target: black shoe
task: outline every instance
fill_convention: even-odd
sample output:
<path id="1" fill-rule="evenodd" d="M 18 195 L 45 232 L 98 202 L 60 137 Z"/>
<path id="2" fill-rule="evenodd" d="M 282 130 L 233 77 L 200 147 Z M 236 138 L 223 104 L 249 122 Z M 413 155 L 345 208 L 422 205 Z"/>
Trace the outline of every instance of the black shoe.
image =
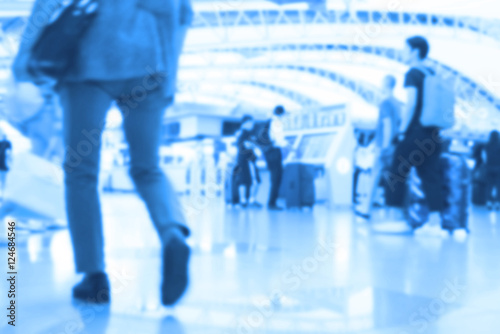
<path id="1" fill-rule="evenodd" d="M 281 211 L 285 210 L 283 208 L 276 205 L 269 205 L 268 208 L 269 210 L 274 211 Z"/>
<path id="2" fill-rule="evenodd" d="M 86 274 L 81 282 L 74 286 L 73 291 L 73 298 L 84 302 L 100 304 L 110 303 L 110 288 L 108 279 L 106 273 L 95 273 L 93 274 Z"/>
<path id="3" fill-rule="evenodd" d="M 163 278 L 161 289 L 161 296 L 163 305 L 167 306 L 171 306 L 179 300 L 187 288 L 188 282 L 188 265 L 190 253 L 189 247 L 186 243 L 185 237 L 179 229 L 174 229 L 163 247 L 163 252 L 162 256 L 163 268 L 162 274 Z"/>

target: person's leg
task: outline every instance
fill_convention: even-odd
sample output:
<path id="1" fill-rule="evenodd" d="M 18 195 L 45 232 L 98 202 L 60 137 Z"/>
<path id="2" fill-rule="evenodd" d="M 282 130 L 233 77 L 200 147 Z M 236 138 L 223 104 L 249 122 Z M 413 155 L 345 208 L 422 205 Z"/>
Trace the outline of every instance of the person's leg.
<path id="1" fill-rule="evenodd" d="M 433 140 L 429 134 L 419 139 L 419 143 L 427 143 L 427 149 L 423 150 L 422 145 L 415 147 L 410 160 L 412 164 L 416 166 L 417 174 L 421 180 L 422 188 L 430 213 L 427 224 L 421 229 L 420 233 L 434 236 L 445 237 L 449 234 L 442 228 L 445 227 L 451 232 L 449 227 L 443 226 L 442 214 L 445 204 L 445 193 L 443 187 L 443 174 L 441 162 L 441 158 L 442 146 L 440 141 Z"/>
<path id="2" fill-rule="evenodd" d="M 129 172 L 139 195 L 145 203 L 152 220 L 161 238 L 168 229 L 174 226 L 180 228 L 185 236 L 189 234 L 182 208 L 179 202 L 176 192 L 160 167 L 159 152 L 161 140 L 161 132 L 165 110 L 171 100 L 161 97 L 161 91 L 149 92 L 146 98 L 135 103 L 137 107 L 131 108 L 118 102 L 119 106 L 123 113 L 123 127 L 129 147 L 130 157 L 130 168 Z M 130 85 L 126 85 L 124 89 L 126 93 Z"/>
<path id="3" fill-rule="evenodd" d="M 237 165 L 232 171 L 231 177 L 232 181 L 231 182 L 231 190 L 230 188 L 231 193 L 231 197 L 232 201 L 231 204 L 236 205 L 240 204 L 239 185 L 238 186 L 239 181 L 238 177 L 239 169 Z"/>
<path id="4" fill-rule="evenodd" d="M 265 156 L 266 162 L 270 177 L 270 185 L 269 194 L 268 205 L 269 207 L 277 205 L 276 204 L 276 200 L 273 198 L 274 196 L 276 180 L 276 165 L 272 150 L 271 151 L 266 153 Z"/>
<path id="5" fill-rule="evenodd" d="M 245 195 L 247 203 L 250 203 L 251 191 L 252 184 L 250 183 L 246 185 Z"/>
<path id="6" fill-rule="evenodd" d="M 494 181 L 496 193 L 495 194 L 495 208 L 498 210 L 500 210 L 500 172 L 498 169 L 495 173 L 495 176 Z"/>
<path id="7" fill-rule="evenodd" d="M 268 202 L 268 206 L 273 207 L 271 206 L 276 206 L 277 198 L 275 194 L 276 194 L 276 190 L 277 186 L 276 186 L 278 178 L 278 168 L 275 162 L 271 160 L 268 160 L 268 168 L 270 175 L 270 189 Z"/>
<path id="8" fill-rule="evenodd" d="M 430 212 L 442 213 L 445 202 L 443 187 L 443 183 L 441 165 L 440 159 L 441 155 L 441 144 L 436 142 L 435 145 L 435 149 L 432 154 L 425 154 L 423 152 L 414 154 L 414 160 L 418 174 L 422 183 L 422 189 L 425 195 Z M 423 160 L 416 160 L 421 159 Z M 423 162 L 416 162 L 421 161 Z"/>
<path id="9" fill-rule="evenodd" d="M 110 291 L 108 279 L 104 271 L 104 246 L 100 205 L 98 195 L 98 178 L 101 135 L 104 125 L 105 114 L 111 104 L 111 98 L 99 87 L 90 83 L 65 83 L 58 88 L 63 112 L 63 128 L 65 144 L 65 157 L 63 165 L 65 176 L 65 195 L 67 216 L 70 234 L 73 246 L 76 270 L 85 273 L 83 280 L 72 289 L 73 298 L 93 303 L 108 303 L 110 299 Z"/>
<path id="10" fill-rule="evenodd" d="M 129 145 L 130 159 L 130 174 L 134 182 L 136 190 L 145 203 L 162 243 L 162 269 L 161 300 L 163 304 L 169 306 L 175 304 L 182 296 L 188 286 L 188 266 L 190 254 L 190 250 L 186 240 L 190 233 L 186 223 L 182 208 L 175 190 L 160 167 L 159 151 L 165 110 L 172 100 L 164 97 L 160 89 L 153 91 L 149 91 L 131 104 L 124 103 L 120 98 L 118 104 L 123 114 L 123 128 Z M 142 80 L 130 80 L 115 96 L 120 97 L 134 91 L 135 87 L 141 87 Z"/>
<path id="11" fill-rule="evenodd" d="M 406 222 L 406 216 L 405 207 L 407 203 L 408 182 L 412 166 L 409 162 L 410 157 L 415 148 L 415 144 L 411 135 L 408 135 L 402 142 L 398 143 L 394 150 L 389 167 L 381 172 L 381 177 L 385 195 L 385 201 L 386 207 L 382 215 L 384 221 L 386 220 L 392 222 Z"/>
<path id="12" fill-rule="evenodd" d="M 250 162 L 251 179 L 251 183 L 249 186 L 249 203 L 252 207 L 256 207 L 260 208 L 262 206 L 256 201 L 256 197 L 258 192 L 260 181 L 261 183 L 259 172 L 256 165 L 255 161 Z"/>
<path id="13" fill-rule="evenodd" d="M 257 182 L 253 182 L 251 188 L 250 202 L 254 204 L 254 206 L 260 206 L 262 205 L 257 202 L 257 197 L 260 185 L 261 184 Z"/>
<path id="14" fill-rule="evenodd" d="M 486 182 L 487 205 L 487 208 L 491 210 L 493 208 L 495 200 L 495 195 L 494 195 L 496 183 L 495 177 L 495 173 L 488 169 L 486 173 L 488 182 Z"/>
<path id="15" fill-rule="evenodd" d="M 283 168 L 281 158 L 281 153 L 280 149 L 275 148 L 269 153 L 267 159 L 268 167 L 270 174 L 271 185 L 270 190 L 270 194 L 268 204 L 269 207 L 277 207 L 277 200 L 279 196 L 279 192 L 282 179 Z"/>
<path id="16" fill-rule="evenodd" d="M 66 83 L 61 86 L 59 91 L 63 114 L 64 137 L 66 150 L 64 162 L 66 208 L 70 234 L 72 241 L 77 272 L 91 273 L 104 271 L 104 263 L 102 222 L 98 192 L 98 177 L 101 135 L 104 125 L 105 114 L 113 100 L 98 86 L 88 83 Z"/>
<path id="17" fill-rule="evenodd" d="M 246 189 L 248 189 L 248 185 L 244 184 L 240 184 L 238 187 L 238 192 L 240 200 L 240 204 L 244 207 L 246 207 L 248 204 L 248 199 L 246 196 Z"/>
<path id="18" fill-rule="evenodd" d="M 376 201 L 377 203 L 377 195 L 380 195 L 379 189 L 380 189 L 379 185 L 382 177 L 382 172 L 384 165 L 383 166 L 382 154 L 378 151 L 377 151 L 375 160 L 372 168 L 371 175 L 371 180 L 368 196 L 367 210 L 366 211 L 369 216 Z"/>
<path id="19" fill-rule="evenodd" d="M 240 193 L 240 198 L 243 198 L 242 205 L 243 207 L 247 207 L 250 203 L 250 192 L 251 184 L 246 183 L 246 184 L 239 185 L 241 186 L 239 187 Z"/>
<path id="20" fill-rule="evenodd" d="M 282 182 L 283 176 L 284 167 L 283 166 L 282 155 L 281 150 L 278 150 L 278 158 L 276 162 L 277 169 L 276 174 L 276 181 L 274 193 L 274 202 L 276 203 L 279 197 L 280 190 Z"/>
<path id="21" fill-rule="evenodd" d="M 402 210 L 404 206 L 406 197 L 406 188 L 411 169 L 411 165 L 407 164 L 409 154 L 411 153 L 411 146 L 406 138 L 405 140 L 398 145 L 395 151 L 390 168 L 382 172 L 381 176 L 384 184 L 386 199 L 386 206 Z"/>

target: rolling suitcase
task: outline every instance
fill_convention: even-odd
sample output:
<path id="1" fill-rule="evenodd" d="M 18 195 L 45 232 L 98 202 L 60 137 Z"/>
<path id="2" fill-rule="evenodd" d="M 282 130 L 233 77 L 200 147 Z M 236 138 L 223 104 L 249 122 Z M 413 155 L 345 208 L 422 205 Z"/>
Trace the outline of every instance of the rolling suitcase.
<path id="1" fill-rule="evenodd" d="M 444 210 L 442 214 L 442 228 L 451 231 L 457 229 L 468 229 L 469 201 L 469 195 L 470 173 L 464 158 L 458 155 L 450 154 L 445 154 L 441 159 L 442 169 L 442 173 L 446 201 Z"/>
<path id="2" fill-rule="evenodd" d="M 315 170 L 314 166 L 300 163 L 291 163 L 286 166 L 284 172 L 282 183 L 283 191 L 285 195 L 286 204 L 287 208 L 298 207 L 298 208 L 307 207 L 313 207 L 315 203 L 315 193 L 314 182 Z"/>
<path id="3" fill-rule="evenodd" d="M 428 221 L 430 212 L 422 189 L 422 185 L 415 168 L 412 168 L 407 185 L 407 194 L 406 215 L 408 223 L 413 229 L 420 227 Z"/>

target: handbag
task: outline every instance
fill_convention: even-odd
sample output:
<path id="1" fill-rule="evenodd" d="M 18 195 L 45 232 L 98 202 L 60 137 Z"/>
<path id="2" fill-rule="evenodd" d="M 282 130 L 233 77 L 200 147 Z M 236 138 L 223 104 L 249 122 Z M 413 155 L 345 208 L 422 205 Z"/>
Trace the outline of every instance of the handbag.
<path id="1" fill-rule="evenodd" d="M 29 73 L 35 77 L 49 77 L 56 80 L 61 79 L 72 65 L 81 39 L 94 20 L 98 12 L 98 0 L 73 0 L 62 5 L 51 17 L 48 24 L 42 31 L 32 48 L 29 57 L 27 67 Z"/>

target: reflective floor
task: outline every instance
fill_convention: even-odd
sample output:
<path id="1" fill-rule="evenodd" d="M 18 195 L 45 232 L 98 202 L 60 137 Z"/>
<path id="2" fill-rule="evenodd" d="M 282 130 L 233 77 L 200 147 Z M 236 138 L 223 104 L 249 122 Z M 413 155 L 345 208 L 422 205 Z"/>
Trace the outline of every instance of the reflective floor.
<path id="1" fill-rule="evenodd" d="M 473 234 L 465 241 L 373 232 L 366 223 L 357 222 L 348 209 L 331 210 L 319 205 L 311 211 L 269 212 L 265 210 L 240 210 L 227 208 L 217 199 L 204 202 L 185 199 L 187 205 L 199 209 L 190 211 L 189 219 L 193 234 L 190 240 L 193 250 L 190 287 L 185 297 L 175 308 L 169 309 L 160 306 L 159 297 L 160 244 L 143 204 L 132 194 L 106 194 L 102 198 L 105 223 L 107 266 L 112 286 L 112 304 L 108 307 L 73 304 L 70 295 L 71 287 L 82 278 L 75 274 L 68 232 L 64 229 L 43 233 L 18 236 L 19 277 L 17 333 L 31 334 L 94 333 L 175 333 L 382 333 L 386 334 L 435 333 L 498 333 L 500 326 L 500 240 L 497 229 L 499 217 L 483 208 L 473 208 L 470 225 Z M 5 322 L 1 321 L 0 332 L 6 330 Z"/>

